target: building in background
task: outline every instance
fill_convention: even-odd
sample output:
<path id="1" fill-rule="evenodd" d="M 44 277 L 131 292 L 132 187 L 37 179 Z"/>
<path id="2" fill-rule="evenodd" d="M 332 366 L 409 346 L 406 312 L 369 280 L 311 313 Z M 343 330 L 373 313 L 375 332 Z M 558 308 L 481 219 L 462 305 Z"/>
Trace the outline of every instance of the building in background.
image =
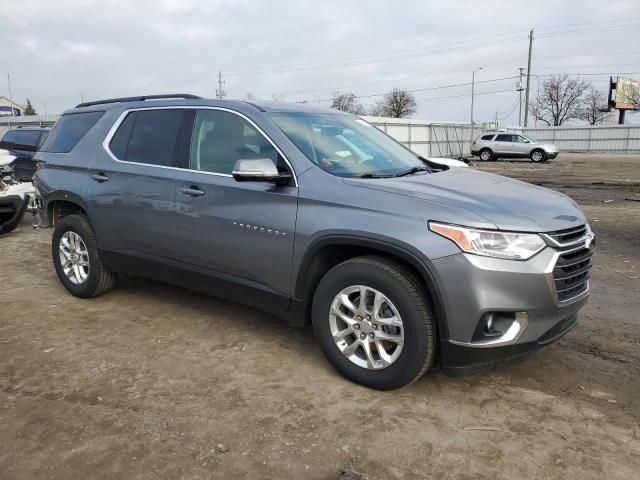
<path id="1" fill-rule="evenodd" d="M 0 96 L 0 117 L 22 116 L 25 108 L 23 105 L 20 105 L 3 96 Z"/>

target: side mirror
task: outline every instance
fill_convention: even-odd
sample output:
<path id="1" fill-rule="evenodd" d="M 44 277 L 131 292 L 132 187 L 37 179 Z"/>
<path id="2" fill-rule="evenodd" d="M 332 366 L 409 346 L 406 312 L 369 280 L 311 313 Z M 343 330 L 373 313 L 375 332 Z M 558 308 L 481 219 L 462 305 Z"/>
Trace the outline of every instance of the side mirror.
<path id="1" fill-rule="evenodd" d="M 239 182 L 254 181 L 271 182 L 279 184 L 286 184 L 292 176 L 288 173 L 279 172 L 274 162 L 269 158 L 261 159 L 241 159 L 236 162 L 232 174 L 234 179 Z"/>

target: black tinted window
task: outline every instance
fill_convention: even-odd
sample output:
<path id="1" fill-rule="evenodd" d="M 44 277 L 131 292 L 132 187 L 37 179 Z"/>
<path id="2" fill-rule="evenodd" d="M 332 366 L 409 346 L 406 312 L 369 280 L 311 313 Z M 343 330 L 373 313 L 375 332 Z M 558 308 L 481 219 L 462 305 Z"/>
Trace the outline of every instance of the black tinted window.
<path id="1" fill-rule="evenodd" d="M 508 134 L 497 135 L 496 141 L 507 142 L 511 142 L 512 140 L 512 135 Z"/>
<path id="2" fill-rule="evenodd" d="M 485 135 L 481 137 L 481 140 L 492 140 L 492 139 L 494 135 L 492 134 L 488 135 Z"/>
<path id="3" fill-rule="evenodd" d="M 102 116 L 105 112 L 87 112 L 85 113 L 78 113 L 63 115 L 56 123 L 54 128 L 48 136 L 41 148 L 42 151 L 53 153 L 65 153 L 70 152 Z"/>
<path id="4" fill-rule="evenodd" d="M 110 143 L 109 146 L 112 152 L 119 160 L 126 160 L 127 149 L 131 135 L 137 112 L 133 112 L 128 114 L 117 130 Z"/>
<path id="5" fill-rule="evenodd" d="M 279 167 L 279 155 L 271 143 L 246 120 L 236 114 L 217 110 L 199 110 L 196 117 L 191 146 L 191 160 L 190 164 L 192 169 L 216 173 L 231 174 L 237 159 L 250 159 L 271 158 Z"/>
<path id="6" fill-rule="evenodd" d="M 37 130 L 22 130 L 17 133 L 15 141 L 16 149 L 20 149 L 21 146 L 29 146 L 36 147 L 36 149 L 39 144 L 40 138 L 42 132 Z"/>
<path id="7" fill-rule="evenodd" d="M 184 115 L 184 110 L 174 109 L 162 109 L 158 110 L 152 110 L 138 111 L 132 129 L 125 159 L 131 162 L 165 166 L 171 166 L 178 155 L 176 147 L 180 128 Z"/>
<path id="8" fill-rule="evenodd" d="M 1 141 L 4 142 L 15 142 L 16 137 L 17 135 L 17 131 L 15 130 L 10 130 L 3 136 Z"/>

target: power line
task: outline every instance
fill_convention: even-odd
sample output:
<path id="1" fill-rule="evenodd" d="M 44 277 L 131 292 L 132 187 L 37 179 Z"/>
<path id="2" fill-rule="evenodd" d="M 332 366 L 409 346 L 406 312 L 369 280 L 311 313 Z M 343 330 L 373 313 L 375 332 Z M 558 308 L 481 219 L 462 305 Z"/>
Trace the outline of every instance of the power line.
<path id="1" fill-rule="evenodd" d="M 497 45 L 511 42 L 522 39 L 526 30 L 516 30 L 514 31 L 485 36 L 405 50 L 399 50 L 385 53 L 365 55 L 333 60 L 275 66 L 259 69 L 227 71 L 227 75 L 248 75 L 270 73 L 283 73 L 289 71 L 294 71 L 320 68 L 345 67 L 378 63 L 390 63 L 417 57 L 441 54 L 480 48 L 491 45 Z M 640 28 L 640 25 L 614 25 L 622 20 L 602 21 L 560 25 L 553 27 L 539 27 L 543 31 L 537 38 L 546 38 L 566 35 L 595 33 Z M 612 24 L 598 28 L 543 32 L 548 29 L 572 26 L 602 24 L 607 23 Z M 490 39 L 496 39 L 479 43 L 476 42 Z M 633 19 L 627 19 L 623 21 L 636 21 Z"/>
<path id="2" fill-rule="evenodd" d="M 469 92 L 468 94 L 450 95 L 438 97 L 425 97 L 416 99 L 418 102 L 434 100 L 450 99 L 455 98 L 468 97 L 472 95 Z M 500 90 L 484 92 L 474 92 L 474 96 L 494 94 L 498 93 L 513 92 L 513 89 L 507 89 L 505 90 Z"/>
<path id="3" fill-rule="evenodd" d="M 448 53 L 448 49 L 476 47 L 478 40 L 486 40 L 492 38 L 497 38 L 493 42 L 501 43 L 512 38 L 498 38 L 501 37 L 512 36 L 517 33 L 522 33 L 525 31 L 519 30 L 510 32 L 479 37 L 475 37 L 470 39 L 450 42 L 406 50 L 400 50 L 392 52 L 367 55 L 347 58 L 305 63 L 276 66 L 259 69 L 245 70 L 228 70 L 227 75 L 237 75 L 252 74 L 271 71 L 275 71 L 280 72 L 285 70 L 298 69 L 304 69 L 305 67 L 326 68 L 337 65 L 343 66 L 348 63 L 358 64 L 379 63 L 379 61 L 369 62 L 362 62 L 362 60 L 384 57 L 392 57 L 391 60 L 397 59 L 399 54 L 403 58 L 411 58 L 437 52 L 446 47 Z M 435 50 L 435 52 L 428 52 L 431 50 Z"/>
<path id="4" fill-rule="evenodd" d="M 468 72 L 470 68 L 466 67 L 464 68 L 434 73 L 419 75 L 408 77 L 401 77 L 387 80 L 357 84 L 329 87 L 325 87 L 320 89 L 296 91 L 292 92 L 281 92 L 282 95 L 295 95 L 309 93 L 332 91 L 339 91 L 356 87 L 376 85 L 388 83 L 395 83 L 407 80 L 412 80 L 421 78 L 425 78 L 449 74 L 453 73 Z M 522 61 L 519 59 L 514 59 L 508 61 L 486 65 L 483 65 L 483 69 L 488 69 L 492 67 L 515 63 Z"/>
<path id="5" fill-rule="evenodd" d="M 411 89 L 405 90 L 411 93 L 443 89 L 458 87 L 463 86 L 468 86 L 472 84 L 471 82 L 464 82 L 466 83 L 461 83 L 444 85 L 432 87 L 428 87 L 416 89 Z M 518 76 L 510 76 L 501 78 L 478 81 L 474 82 L 477 84 L 491 83 L 505 80 L 509 80 L 519 78 Z M 358 99 L 366 98 L 370 98 L 382 96 L 386 95 L 388 92 L 383 93 L 362 95 L 357 96 Z M 317 101 L 331 101 L 331 99 L 321 99 Z"/>

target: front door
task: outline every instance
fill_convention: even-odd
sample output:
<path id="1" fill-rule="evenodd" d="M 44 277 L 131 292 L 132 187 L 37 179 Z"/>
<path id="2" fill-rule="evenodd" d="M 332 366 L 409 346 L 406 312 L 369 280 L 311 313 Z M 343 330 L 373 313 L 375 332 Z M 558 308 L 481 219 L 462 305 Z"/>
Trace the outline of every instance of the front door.
<path id="1" fill-rule="evenodd" d="M 241 300 L 250 303 L 261 304 L 270 303 L 284 309 L 288 308 L 291 285 L 291 275 L 298 192 L 293 179 L 290 185 L 282 186 L 267 182 L 236 182 L 232 176 L 232 171 L 237 159 L 271 158 L 280 168 L 290 169 L 271 141 L 247 118 L 233 111 L 212 108 L 197 110 L 190 148 L 190 169 L 179 172 L 176 180 L 177 232 L 183 257 L 196 272 L 239 284 L 238 288 L 230 291 L 229 297 L 249 295 Z"/>

